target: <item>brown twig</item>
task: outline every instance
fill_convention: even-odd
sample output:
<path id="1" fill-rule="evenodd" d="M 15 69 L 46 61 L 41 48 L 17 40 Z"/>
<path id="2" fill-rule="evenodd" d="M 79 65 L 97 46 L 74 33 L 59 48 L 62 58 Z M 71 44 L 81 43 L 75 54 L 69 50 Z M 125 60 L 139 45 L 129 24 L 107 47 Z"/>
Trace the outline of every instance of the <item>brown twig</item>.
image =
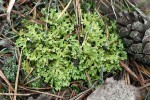
<path id="1" fill-rule="evenodd" d="M 1 70 L 0 71 L 0 76 L 7 84 L 12 91 L 14 91 L 14 90 L 10 83 L 5 76 Z"/>
<path id="2" fill-rule="evenodd" d="M 0 93 L 0 95 L 9 96 L 15 96 L 13 95 L 22 96 L 30 96 L 32 94 L 25 93 L 27 94 L 22 94 L 18 93 L 14 94 L 15 93 Z"/>
<path id="3" fill-rule="evenodd" d="M 62 99 L 64 98 L 61 96 L 60 96 L 46 92 L 43 92 L 34 90 L 28 89 L 24 87 L 20 86 L 18 86 L 18 87 L 23 89 L 29 91 L 41 94 L 43 94 L 51 96 Z"/>
<path id="4" fill-rule="evenodd" d="M 15 93 L 14 98 L 13 100 L 16 100 L 17 89 L 18 85 L 18 81 L 20 69 L 21 65 L 22 55 L 22 50 L 19 57 L 19 59 L 18 68 L 16 78 L 15 84 L 15 88 L 14 95 Z"/>
<path id="5" fill-rule="evenodd" d="M 126 64 L 121 61 L 120 60 L 120 65 L 132 76 L 138 81 L 142 84 L 144 84 L 142 82 L 137 76 Z"/>
<path id="6" fill-rule="evenodd" d="M 140 90 L 145 88 L 150 87 L 150 83 L 147 84 L 139 88 Z"/>

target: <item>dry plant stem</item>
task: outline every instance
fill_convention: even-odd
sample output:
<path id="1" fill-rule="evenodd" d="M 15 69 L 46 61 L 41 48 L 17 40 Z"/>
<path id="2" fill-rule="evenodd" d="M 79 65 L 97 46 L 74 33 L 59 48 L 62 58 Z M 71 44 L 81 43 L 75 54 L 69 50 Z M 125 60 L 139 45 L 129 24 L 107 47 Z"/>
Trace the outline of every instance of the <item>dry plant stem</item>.
<path id="1" fill-rule="evenodd" d="M 85 71 L 87 78 L 89 86 L 91 87 L 92 85 L 91 79 L 87 71 Z"/>
<path id="2" fill-rule="evenodd" d="M 115 10 L 113 1 L 111 0 L 111 3 L 112 9 L 117 20 L 117 16 Z"/>
<path id="3" fill-rule="evenodd" d="M 0 77 L 6 82 L 9 87 L 7 88 L 10 88 L 13 92 L 14 90 L 10 83 L 5 76 L 1 70 L 0 68 Z"/>
<path id="4" fill-rule="evenodd" d="M 16 0 L 10 0 L 9 5 L 7 11 L 7 21 L 10 22 L 11 22 L 10 17 L 10 13 L 13 7 Z"/>
<path id="5" fill-rule="evenodd" d="M 48 16 L 50 15 L 47 15 L 46 16 L 46 26 L 45 24 L 46 28 L 46 34 L 48 30 L 48 24 L 47 26 L 48 22 L 47 24 L 48 20 Z M 50 8 L 50 7 L 52 0 L 50 0 L 48 4 L 48 14 L 51 12 L 49 12 Z"/>
<path id="6" fill-rule="evenodd" d="M 20 0 L 17 2 L 19 5 L 19 6 L 23 4 L 29 0 Z"/>
<path id="7" fill-rule="evenodd" d="M 8 14 L 0 14 L 0 17 L 6 16 Z"/>
<path id="8" fill-rule="evenodd" d="M 16 78 L 15 84 L 15 88 L 14 95 L 15 93 L 14 98 L 13 100 L 16 100 L 17 89 L 18 85 L 18 81 L 20 69 L 21 65 L 22 55 L 22 50 L 19 57 L 19 61 L 18 68 Z"/>
<path id="9" fill-rule="evenodd" d="M 8 92 L 11 93 L 12 92 L 10 88 L 8 88 Z M 13 96 L 9 96 L 10 100 L 13 100 Z"/>
<path id="10" fill-rule="evenodd" d="M 43 94 L 51 96 L 62 99 L 64 98 L 61 96 L 60 96 L 46 92 L 43 92 L 34 90 L 28 89 L 24 87 L 20 86 L 18 86 L 19 88 L 29 91 L 36 93 Z"/>
<path id="11" fill-rule="evenodd" d="M 60 94 L 60 90 L 58 93 L 58 97 Z M 55 100 L 59 100 L 57 97 Z"/>
<path id="12" fill-rule="evenodd" d="M 66 90 L 65 90 L 62 95 L 63 98 L 66 92 Z M 62 100 L 64 99 L 59 99 Z"/>
<path id="13" fill-rule="evenodd" d="M 16 93 L 18 94 L 10 93 L 0 93 L 0 95 L 5 96 L 15 96 L 13 95 L 22 96 L 30 96 L 31 94 L 26 93 L 28 94 L 22 94 Z"/>
<path id="14" fill-rule="evenodd" d="M 37 77 L 32 79 L 23 85 L 26 85 L 40 78 L 39 76 Z"/>
<path id="15" fill-rule="evenodd" d="M 71 4 L 72 0 L 70 0 L 66 7 L 64 9 L 58 17 L 57 21 L 58 19 L 59 21 L 59 19 L 66 11 L 70 4 Z"/>
<path id="16" fill-rule="evenodd" d="M 92 87 L 80 93 L 76 96 L 70 99 L 71 100 L 81 100 L 79 98 L 83 96 L 81 95 L 84 95 L 89 92 L 95 87 L 93 85 Z"/>
<path id="17" fill-rule="evenodd" d="M 65 8 L 63 4 L 60 0 L 58 0 L 58 1 L 64 10 L 64 8 Z M 71 17 L 67 11 L 66 11 L 69 17 L 70 20 L 71 18 Z"/>
<path id="18" fill-rule="evenodd" d="M 49 90 L 54 88 L 51 87 L 39 88 L 26 87 L 24 85 L 25 88 L 35 90 Z"/>
<path id="19" fill-rule="evenodd" d="M 28 77 L 29 77 L 33 70 L 33 68 L 31 68 L 29 72 L 23 81 L 23 84 L 25 82 Z"/>
<path id="20" fill-rule="evenodd" d="M 142 84 L 144 84 L 142 82 L 132 70 L 125 64 L 121 61 L 120 60 L 120 65 L 131 75 L 138 81 Z"/>
<path id="21" fill-rule="evenodd" d="M 28 13 L 31 14 L 38 5 L 39 4 L 41 0 L 38 0 L 38 1 L 31 11 Z"/>
<path id="22" fill-rule="evenodd" d="M 137 69 L 139 73 L 141 79 L 144 84 L 145 82 L 145 81 L 141 71 L 139 68 L 140 66 L 135 62 L 134 62 Z M 144 85 L 143 83 L 142 85 Z"/>
<path id="23" fill-rule="evenodd" d="M 150 87 L 150 83 L 147 84 L 139 88 L 140 90 L 145 88 Z"/>

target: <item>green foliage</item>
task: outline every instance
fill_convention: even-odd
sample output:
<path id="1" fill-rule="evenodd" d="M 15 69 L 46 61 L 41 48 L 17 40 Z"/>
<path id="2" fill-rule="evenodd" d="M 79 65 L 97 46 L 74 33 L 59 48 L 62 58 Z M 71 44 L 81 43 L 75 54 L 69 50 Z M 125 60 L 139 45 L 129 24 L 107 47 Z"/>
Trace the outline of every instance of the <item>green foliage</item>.
<path id="1" fill-rule="evenodd" d="M 24 20 L 23 23 L 26 27 L 20 31 L 20 35 L 16 42 L 17 46 L 22 48 L 23 52 L 24 58 L 29 60 L 29 67 L 35 67 L 37 75 L 44 79 L 44 81 L 52 86 L 57 90 L 61 89 L 63 87 L 69 86 L 70 81 L 77 80 L 81 79 L 86 81 L 87 79 L 85 73 L 86 70 L 93 80 L 99 79 L 98 73 L 99 73 L 102 66 L 105 72 L 110 72 L 110 71 L 114 72 L 114 70 L 121 69 L 119 66 L 119 60 L 123 60 L 126 59 L 126 53 L 123 46 L 122 41 L 119 39 L 115 22 L 110 21 L 108 28 L 109 31 L 108 38 L 106 34 L 107 32 L 105 23 L 104 25 L 102 18 L 101 20 L 98 15 L 94 13 L 84 13 L 82 17 L 82 22 L 83 28 L 80 33 L 80 38 L 78 41 L 78 34 L 75 30 L 75 20 L 71 22 L 66 13 L 58 20 L 57 19 L 60 13 L 53 10 L 51 10 L 47 20 L 48 25 L 48 29 L 49 30 L 45 31 L 45 26 L 35 24 Z M 27 70 L 25 65 L 26 61 L 24 59 L 24 70 L 28 71 Z M 75 19 L 73 15 L 71 19 Z"/>
<path id="2" fill-rule="evenodd" d="M 9 81 L 11 82 L 15 82 L 16 75 L 17 69 L 16 59 L 14 55 L 13 57 L 10 57 L 6 59 L 3 67 L 2 68 L 2 72 L 3 70 L 4 74 Z"/>

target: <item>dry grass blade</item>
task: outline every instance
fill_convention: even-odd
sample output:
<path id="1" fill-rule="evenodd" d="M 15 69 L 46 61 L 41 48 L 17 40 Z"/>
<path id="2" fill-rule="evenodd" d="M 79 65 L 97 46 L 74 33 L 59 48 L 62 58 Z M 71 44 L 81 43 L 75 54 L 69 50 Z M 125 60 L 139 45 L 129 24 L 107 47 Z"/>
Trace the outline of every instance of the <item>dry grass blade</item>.
<path id="1" fill-rule="evenodd" d="M 147 84 L 139 88 L 140 90 L 146 88 L 146 87 L 150 87 L 150 83 Z"/>
<path id="2" fill-rule="evenodd" d="M 116 14 L 113 1 L 111 0 L 111 3 L 112 9 L 117 20 L 117 14 Z"/>
<path id="3" fill-rule="evenodd" d="M 14 90 L 10 83 L 5 76 L 1 70 L 0 71 L 0 76 L 7 84 L 12 91 L 14 91 Z"/>
<path id="4" fill-rule="evenodd" d="M 29 0 L 20 0 L 16 3 L 20 3 L 18 4 L 21 5 L 28 1 Z"/>
<path id="5" fill-rule="evenodd" d="M 30 96 L 32 94 L 27 94 L 29 93 L 25 94 L 21 94 L 17 93 L 18 94 L 10 93 L 0 93 L 0 95 L 9 96 L 17 95 L 18 96 Z"/>
<path id="6" fill-rule="evenodd" d="M 29 77 L 32 72 L 34 68 L 31 68 L 29 72 L 23 81 L 23 84 L 25 82 L 28 77 Z"/>
<path id="7" fill-rule="evenodd" d="M 39 79 L 40 77 L 39 76 L 37 77 L 32 79 L 23 85 L 26 85 L 30 83 Z"/>
<path id="8" fill-rule="evenodd" d="M 39 4 L 41 0 L 38 0 L 38 1 L 31 11 L 28 13 L 31 14 L 38 5 Z"/>
<path id="9" fill-rule="evenodd" d="M 9 5 L 7 11 L 7 19 L 9 23 L 10 21 L 10 13 L 13 7 L 16 0 L 11 0 L 9 3 Z"/>
<path id="10" fill-rule="evenodd" d="M 19 57 L 19 61 L 18 68 L 16 78 L 15 84 L 15 88 L 14 95 L 15 93 L 14 98 L 13 100 L 16 100 L 16 95 L 17 91 L 18 83 L 19 74 L 21 65 L 22 55 L 22 50 Z"/>
<path id="11" fill-rule="evenodd" d="M 120 60 L 120 65 L 131 75 L 138 81 L 142 84 L 144 84 L 142 82 L 137 76 L 126 64 L 121 61 Z"/>
<path id="12" fill-rule="evenodd" d="M 60 20 L 60 18 L 66 11 L 70 4 L 71 4 L 72 0 L 70 0 L 66 7 L 64 9 L 58 17 L 57 21 L 59 18 Z"/>
<path id="13" fill-rule="evenodd" d="M 18 87 L 21 88 L 25 90 L 37 93 L 42 94 L 49 95 L 47 96 L 51 96 L 62 99 L 64 98 L 61 96 L 60 96 L 46 92 L 44 92 L 33 90 L 25 88 L 21 86 Z"/>
<path id="14" fill-rule="evenodd" d="M 139 67 L 141 67 L 135 62 L 134 62 L 138 72 L 142 82 L 145 83 L 145 81 L 141 71 Z"/>
<path id="15" fill-rule="evenodd" d="M 83 97 L 82 96 L 90 92 L 90 90 L 91 92 L 94 87 L 92 87 L 80 93 L 74 97 L 69 100 L 83 100 L 79 98 Z"/>
<path id="16" fill-rule="evenodd" d="M 91 78 L 87 71 L 85 71 L 85 73 L 87 77 L 88 83 L 91 88 L 92 85 Z"/>

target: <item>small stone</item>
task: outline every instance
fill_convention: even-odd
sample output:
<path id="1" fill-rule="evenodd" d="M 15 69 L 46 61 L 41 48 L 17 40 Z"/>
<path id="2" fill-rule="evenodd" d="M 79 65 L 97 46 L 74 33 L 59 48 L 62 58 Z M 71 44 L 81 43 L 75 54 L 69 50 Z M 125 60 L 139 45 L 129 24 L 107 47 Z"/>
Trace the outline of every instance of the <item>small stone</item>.
<path id="1" fill-rule="evenodd" d="M 123 38 L 124 45 L 125 44 L 128 48 L 132 43 L 133 45 L 133 40 L 125 38 Z"/>
<path id="2" fill-rule="evenodd" d="M 121 27 L 119 31 L 121 31 L 119 33 L 122 38 L 124 38 L 128 36 L 130 32 L 129 31 L 126 27 Z"/>
<path id="3" fill-rule="evenodd" d="M 133 44 L 129 47 L 128 52 L 132 54 L 133 52 L 133 54 L 136 53 L 142 53 L 143 51 L 143 47 L 142 43 L 136 43 L 138 44 Z"/>
<path id="4" fill-rule="evenodd" d="M 133 11 L 135 12 L 130 12 L 129 14 L 132 21 L 133 22 L 135 22 L 139 20 L 137 12 Z"/>
<path id="5" fill-rule="evenodd" d="M 129 22 L 131 23 L 132 22 L 128 11 L 124 11 L 124 13 L 123 14 L 128 21 Z"/>
<path id="6" fill-rule="evenodd" d="M 143 45 L 144 44 L 148 42 L 150 42 L 150 28 L 146 30 L 144 37 L 142 41 Z"/>
<path id="7" fill-rule="evenodd" d="M 141 61 L 141 57 L 142 58 L 145 56 L 142 54 L 135 54 L 134 56 L 136 60 Z"/>
<path id="8" fill-rule="evenodd" d="M 120 18 L 118 18 L 117 21 L 118 24 L 122 26 L 128 26 L 126 25 L 130 24 L 128 20 L 124 17 Z"/>
<path id="9" fill-rule="evenodd" d="M 143 32 L 144 34 L 145 27 L 144 29 L 144 24 L 138 21 L 136 23 L 135 21 L 132 25 L 131 29 L 135 31 Z"/>
<path id="10" fill-rule="evenodd" d="M 150 55 L 145 55 L 143 58 L 143 63 L 148 64 L 150 64 Z"/>
<path id="11" fill-rule="evenodd" d="M 135 41 L 137 42 L 141 42 L 143 37 L 143 34 L 137 31 L 132 31 L 129 36 Z"/>
<path id="12" fill-rule="evenodd" d="M 131 30 L 131 26 L 133 25 L 129 24 L 128 23 L 127 28 L 130 32 Z"/>
<path id="13" fill-rule="evenodd" d="M 150 54 L 150 43 L 148 43 L 144 46 L 143 53 L 146 54 Z"/>

